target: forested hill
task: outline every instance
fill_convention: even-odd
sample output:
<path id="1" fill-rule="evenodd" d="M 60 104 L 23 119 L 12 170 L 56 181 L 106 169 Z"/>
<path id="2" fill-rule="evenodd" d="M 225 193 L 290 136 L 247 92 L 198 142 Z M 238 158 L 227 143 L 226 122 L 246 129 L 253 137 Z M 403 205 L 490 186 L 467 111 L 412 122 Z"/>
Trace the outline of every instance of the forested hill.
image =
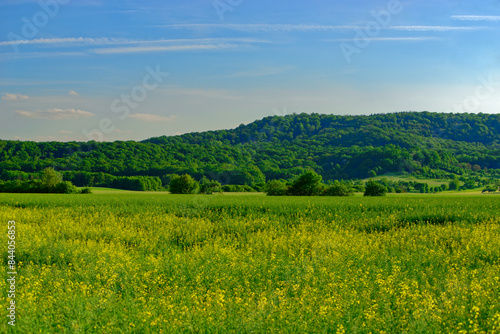
<path id="1" fill-rule="evenodd" d="M 210 131 L 201 133 L 192 133 L 177 137 L 164 137 L 154 138 L 144 141 L 159 144 L 180 140 L 191 143 L 197 140 L 219 140 L 229 144 L 243 144 L 254 141 L 288 141 L 308 139 L 321 141 L 331 146 L 380 146 L 388 144 L 394 144 L 403 147 L 411 147 L 420 145 L 413 140 L 422 141 L 422 137 L 447 139 L 464 142 L 489 144 L 500 143 L 500 115 L 480 114 L 452 114 L 421 112 L 403 112 L 398 113 L 363 116 L 343 116 L 311 114 L 288 115 L 283 117 L 275 116 L 267 117 L 247 125 L 241 125 L 233 130 Z M 424 140 L 426 143 L 431 142 L 435 145 L 435 140 L 430 141 Z"/>
<path id="2" fill-rule="evenodd" d="M 188 173 L 198 179 L 204 176 L 226 183 L 241 184 L 258 184 L 270 179 L 289 179 L 311 168 L 323 175 L 324 179 L 336 179 L 363 178 L 388 172 L 400 172 L 421 173 L 437 177 L 450 173 L 462 174 L 472 170 L 496 174 L 495 169 L 500 169 L 500 115 L 482 114 L 451 114 L 420 112 L 399 113 L 364 116 L 343 116 L 307 114 L 268 117 L 247 125 L 241 125 L 235 129 L 186 134 L 179 136 L 151 138 L 142 142 L 78 143 L 0 141 L 0 167 L 2 179 L 11 179 L 27 173 L 39 172 L 44 168 L 50 166 L 62 171 L 84 172 L 88 174 L 102 173 L 120 176 L 142 175 L 163 176 L 174 173 Z"/>

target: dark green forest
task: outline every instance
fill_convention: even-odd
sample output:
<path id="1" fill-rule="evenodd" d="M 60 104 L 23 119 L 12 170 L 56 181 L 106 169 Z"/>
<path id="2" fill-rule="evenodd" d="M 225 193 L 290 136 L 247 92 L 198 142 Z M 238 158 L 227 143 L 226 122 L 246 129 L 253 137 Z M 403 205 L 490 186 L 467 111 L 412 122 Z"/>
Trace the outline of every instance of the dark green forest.
<path id="1" fill-rule="evenodd" d="M 42 142 L 0 141 L 0 179 L 5 180 L 29 180 L 35 178 L 47 167 L 52 167 L 77 186 L 89 186 L 103 184 L 120 183 L 124 176 L 151 176 L 165 184 L 169 183 L 172 174 L 189 174 L 199 181 L 204 177 L 222 184 L 261 186 L 268 180 L 278 179 L 289 180 L 309 170 L 315 170 L 325 181 L 362 179 L 391 172 L 421 175 L 431 178 L 452 178 L 456 175 L 473 175 L 497 178 L 500 174 L 500 114 L 457 114 L 422 112 L 403 112 L 397 113 L 363 116 L 345 116 L 310 114 L 295 114 L 282 117 L 272 116 L 232 129 L 153 138 L 141 142 L 129 141 L 103 142 Z"/>

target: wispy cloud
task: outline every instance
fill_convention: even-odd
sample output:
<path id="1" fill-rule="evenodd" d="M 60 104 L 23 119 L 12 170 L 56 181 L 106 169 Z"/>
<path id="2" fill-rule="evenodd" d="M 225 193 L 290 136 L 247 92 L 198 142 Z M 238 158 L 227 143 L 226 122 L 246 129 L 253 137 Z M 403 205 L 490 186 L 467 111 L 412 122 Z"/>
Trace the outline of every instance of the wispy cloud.
<path id="1" fill-rule="evenodd" d="M 442 40 L 442 38 L 436 37 L 374 37 L 370 38 L 368 37 L 363 39 L 363 40 L 370 41 L 377 41 L 398 42 L 410 42 L 415 41 L 413 42 L 426 41 L 437 41 Z M 340 39 L 331 39 L 325 41 L 332 42 L 348 42 L 358 40 L 355 38 L 344 38 Z"/>
<path id="2" fill-rule="evenodd" d="M 31 46 L 42 45 L 50 47 L 84 47 L 77 52 L 28 52 L 20 55 L 16 53 L 0 53 L 0 57 L 29 58 L 33 58 L 51 56 L 82 56 L 90 54 L 117 54 L 140 53 L 165 52 L 196 51 L 203 51 L 243 47 L 248 47 L 254 44 L 267 43 L 272 43 L 269 41 L 256 38 L 212 38 L 190 39 L 167 39 L 145 40 L 133 40 L 106 38 L 98 38 L 77 37 L 73 38 L 59 38 L 28 40 L 8 41 L 0 42 L 0 46 L 12 45 L 13 44 Z M 96 46 L 97 48 L 89 48 L 89 46 Z"/>
<path id="3" fill-rule="evenodd" d="M 18 94 L 20 93 L 13 94 L 9 93 L 5 93 L 3 97 L 2 95 L 2 100 L 10 101 L 25 100 L 30 99 L 30 97 L 26 95 Z"/>
<path id="4" fill-rule="evenodd" d="M 404 31 L 408 31 L 431 32 L 436 32 L 459 31 L 469 31 L 484 30 L 488 30 L 492 28 L 486 27 L 482 27 L 474 26 L 470 27 L 454 26 L 394 26 L 386 28 L 392 30 Z"/>
<path id="5" fill-rule="evenodd" d="M 70 90 L 68 94 L 72 96 L 79 96 L 79 95 L 76 91 L 72 90 Z"/>
<path id="6" fill-rule="evenodd" d="M 20 45 L 33 44 L 54 44 L 59 46 L 62 44 L 109 44 L 118 44 L 126 42 L 125 40 L 104 38 L 75 37 L 76 38 L 44 38 L 28 40 L 20 40 L 4 41 L 0 42 L 0 46 Z"/>
<path id="7" fill-rule="evenodd" d="M 215 30 L 220 29 L 247 32 L 292 32 L 290 31 L 305 32 L 332 31 L 342 31 L 349 30 L 364 29 L 364 26 L 358 25 L 319 25 L 297 24 L 174 24 L 160 26 L 166 28 L 194 30 Z M 386 29 L 406 31 L 443 31 L 466 30 L 477 30 L 490 29 L 486 27 L 463 27 L 441 26 L 395 26 L 384 28 Z"/>
<path id="8" fill-rule="evenodd" d="M 234 48 L 243 45 L 233 44 L 201 44 L 197 45 L 188 45 L 166 46 L 148 46 L 130 47 L 108 48 L 94 49 L 89 52 L 99 54 L 120 54 L 133 53 L 166 52 L 184 51 L 207 50 L 214 50 L 221 49 Z"/>
<path id="9" fill-rule="evenodd" d="M 475 15 L 454 15 L 450 17 L 455 20 L 466 21 L 500 21 L 500 16 L 495 16 Z"/>
<path id="10" fill-rule="evenodd" d="M 251 32 L 266 31 L 264 32 L 281 31 L 321 31 L 344 30 L 349 30 L 360 27 L 356 26 L 344 25 L 327 25 L 287 24 L 175 24 L 173 25 L 166 25 L 160 26 L 166 28 L 196 30 L 208 30 L 221 29 L 238 31 Z"/>
<path id="11" fill-rule="evenodd" d="M 147 122 L 169 122 L 174 120 L 175 116 L 168 117 L 157 115 L 152 114 L 148 114 L 136 113 L 137 114 L 129 115 L 129 118 L 131 118 Z"/>
<path id="12" fill-rule="evenodd" d="M 269 43 L 266 40 L 249 38 L 214 38 L 192 39 L 167 39 L 145 40 L 135 40 L 111 38 L 71 37 L 73 38 L 46 38 L 27 40 L 0 41 L 0 46 L 21 45 L 36 45 L 38 44 L 51 45 L 59 47 L 69 47 L 77 45 L 115 45 L 138 44 L 155 44 L 200 43 L 220 43 L 227 42 L 250 43 Z"/>
<path id="13" fill-rule="evenodd" d="M 86 111 L 74 109 L 47 109 L 49 110 L 32 112 L 20 110 L 16 111 L 16 113 L 24 117 L 29 118 L 39 119 L 60 120 L 67 120 L 93 116 L 94 114 Z"/>

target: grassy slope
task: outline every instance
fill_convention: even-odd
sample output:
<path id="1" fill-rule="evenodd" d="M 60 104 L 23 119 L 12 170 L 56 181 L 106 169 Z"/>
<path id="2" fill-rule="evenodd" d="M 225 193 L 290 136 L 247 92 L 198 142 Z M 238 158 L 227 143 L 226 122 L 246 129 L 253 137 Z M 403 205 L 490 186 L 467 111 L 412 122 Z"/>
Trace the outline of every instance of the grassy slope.
<path id="1" fill-rule="evenodd" d="M 389 173 L 382 175 L 371 178 L 367 178 L 362 181 L 367 181 L 371 179 L 378 180 L 385 178 L 391 181 L 402 181 L 407 182 L 414 181 L 424 183 L 428 183 L 431 187 L 439 186 L 443 184 L 447 184 L 452 180 L 440 180 L 430 179 L 422 177 L 423 178 L 417 178 L 416 176 L 410 175 L 403 175 L 396 173 Z"/>

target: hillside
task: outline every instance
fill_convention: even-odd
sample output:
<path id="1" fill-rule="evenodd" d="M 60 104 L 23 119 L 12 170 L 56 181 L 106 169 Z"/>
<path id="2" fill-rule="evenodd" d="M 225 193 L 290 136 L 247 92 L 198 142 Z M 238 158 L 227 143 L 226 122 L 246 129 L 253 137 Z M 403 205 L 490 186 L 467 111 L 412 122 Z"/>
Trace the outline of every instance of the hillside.
<path id="1" fill-rule="evenodd" d="M 62 171 L 80 172 L 97 177 L 97 173 L 121 176 L 139 175 L 164 176 L 173 173 L 188 173 L 199 179 L 204 176 L 226 183 L 239 184 L 258 184 L 270 179 L 289 179 L 310 168 L 321 174 L 325 180 L 362 178 L 392 172 L 421 173 L 433 178 L 445 177 L 450 173 L 463 174 L 473 170 L 494 175 L 500 167 L 500 115 L 484 114 L 450 114 L 423 112 L 406 112 L 366 116 L 345 116 L 306 114 L 267 117 L 235 129 L 186 134 L 179 136 L 151 138 L 142 142 L 123 142 L 101 143 L 97 142 L 79 143 L 0 141 L 0 167 L 2 179 L 25 178 L 50 166 Z"/>

